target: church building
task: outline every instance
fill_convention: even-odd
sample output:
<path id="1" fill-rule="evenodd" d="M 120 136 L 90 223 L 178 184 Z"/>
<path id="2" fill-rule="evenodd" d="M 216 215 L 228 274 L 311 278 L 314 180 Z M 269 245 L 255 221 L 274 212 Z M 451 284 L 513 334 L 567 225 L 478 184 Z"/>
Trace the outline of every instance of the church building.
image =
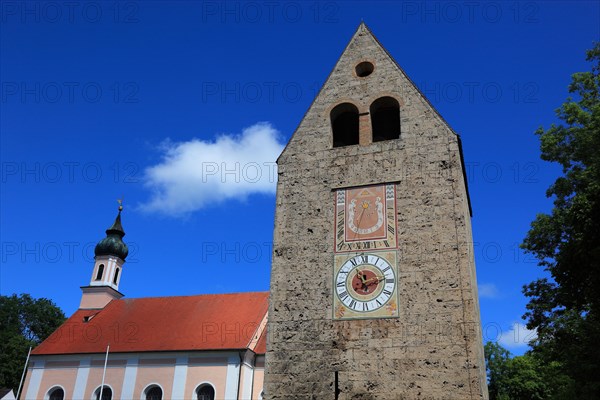
<path id="1" fill-rule="evenodd" d="M 95 246 L 95 261 L 89 285 L 82 287 L 83 293 L 79 309 L 56 331 L 32 352 L 23 391 L 25 399 L 61 400 L 66 399 L 141 400 L 182 399 L 208 400 L 221 399 L 261 399 L 266 343 L 266 322 L 269 292 L 125 299 L 118 289 L 128 249 L 123 240 L 125 233 L 121 225 L 121 206 L 115 222 L 106 232 L 107 236 Z"/>
<path id="2" fill-rule="evenodd" d="M 25 399 L 107 399 L 176 400 L 253 399 L 308 400 L 488 399 L 470 219 L 471 210 L 460 139 L 363 23 L 361 23 L 279 158 L 270 292 L 126 299 L 119 290 L 128 251 L 121 222 L 121 206 L 115 221 L 95 248 L 95 261 L 88 286 L 84 286 L 79 310 L 32 352 L 23 391 Z"/>

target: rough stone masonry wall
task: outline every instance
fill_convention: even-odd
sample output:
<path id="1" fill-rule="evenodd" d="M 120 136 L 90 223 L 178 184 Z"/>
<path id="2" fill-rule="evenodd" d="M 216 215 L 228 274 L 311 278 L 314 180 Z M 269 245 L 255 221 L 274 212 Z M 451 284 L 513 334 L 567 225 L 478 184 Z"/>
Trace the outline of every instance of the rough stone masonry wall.
<path id="1" fill-rule="evenodd" d="M 366 29 L 360 27 L 280 158 L 271 283 L 265 387 L 267 399 L 335 399 L 334 380 L 338 371 L 340 399 L 472 399 L 487 398 L 468 206 L 456 136 L 417 91 Z M 399 237 L 399 319 L 332 321 L 334 213 L 333 189 L 385 182 L 397 182 L 397 213 Z M 372 101 L 383 95 L 391 95 L 401 102 L 401 139 L 333 149 L 329 113 L 336 104 L 349 100 L 365 113 Z M 363 59 L 375 63 L 375 71 L 367 79 L 354 76 L 354 66 Z"/>

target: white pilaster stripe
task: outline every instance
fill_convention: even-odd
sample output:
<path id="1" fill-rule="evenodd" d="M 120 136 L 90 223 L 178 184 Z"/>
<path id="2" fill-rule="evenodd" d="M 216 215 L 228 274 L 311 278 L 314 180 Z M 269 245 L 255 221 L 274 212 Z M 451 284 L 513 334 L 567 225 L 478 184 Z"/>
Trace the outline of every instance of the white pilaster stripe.
<path id="1" fill-rule="evenodd" d="M 188 357 L 186 356 L 177 357 L 173 380 L 171 400 L 183 400 L 185 397 L 185 388 L 187 375 Z"/>
<path id="2" fill-rule="evenodd" d="M 226 377 L 226 383 L 224 400 L 237 400 L 237 394 L 239 379 L 240 358 L 238 354 L 229 357 L 228 362 Z"/>
<path id="3" fill-rule="evenodd" d="M 243 384 L 241 398 L 244 400 L 250 400 L 252 395 L 253 374 L 254 372 L 252 368 L 245 364 L 243 364 L 242 367 L 243 380 Z"/>
<path id="4" fill-rule="evenodd" d="M 127 360 L 127 364 L 125 370 L 123 384 L 121 392 L 121 399 L 133 399 L 134 392 L 137 375 L 138 365 L 138 357 L 132 357 Z"/>
<path id="5" fill-rule="evenodd" d="M 83 399 L 85 394 L 85 387 L 86 389 L 89 374 L 91 361 L 89 357 L 81 360 L 77 373 L 75 385 L 73 391 L 73 399 Z"/>
<path id="6" fill-rule="evenodd" d="M 31 371 L 31 376 L 27 390 L 25 398 L 27 400 L 36 400 L 37 398 L 43 396 L 38 396 L 38 391 L 39 393 L 40 386 L 44 371 L 44 361 L 43 360 L 34 362 L 34 367 Z"/>

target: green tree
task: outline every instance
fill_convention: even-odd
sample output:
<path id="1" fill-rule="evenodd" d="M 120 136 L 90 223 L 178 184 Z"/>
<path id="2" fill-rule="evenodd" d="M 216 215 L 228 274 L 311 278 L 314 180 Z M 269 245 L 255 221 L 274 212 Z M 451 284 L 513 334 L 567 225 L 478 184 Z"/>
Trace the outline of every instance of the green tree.
<path id="1" fill-rule="evenodd" d="M 65 315 L 52 301 L 43 298 L 35 299 L 26 294 L 7 296 L 0 296 L 0 387 L 12 388 L 16 391 L 19 384 L 29 347 L 34 347 L 43 341 L 65 321 Z"/>
<path id="2" fill-rule="evenodd" d="M 559 364 L 555 362 L 547 364 L 533 352 L 528 352 L 523 355 L 511 358 L 511 354 L 499 344 L 489 341 L 485 346 L 485 354 L 490 400 L 540 400 L 545 399 L 566 400 L 571 398 L 569 394 L 572 389 L 572 380 L 563 374 Z"/>
<path id="3" fill-rule="evenodd" d="M 484 350 L 488 380 L 488 389 L 490 397 L 490 400 L 500 400 L 504 398 L 503 396 L 506 391 L 504 377 L 506 377 L 508 368 L 507 364 L 510 359 L 510 354 L 508 351 L 498 344 L 490 341 L 485 344 Z"/>
<path id="4" fill-rule="evenodd" d="M 545 130 L 541 128 L 536 131 L 541 141 L 541 159 L 562 165 L 562 175 L 547 190 L 547 197 L 555 197 L 551 214 L 538 214 L 521 247 L 537 257 L 539 264 L 550 273 L 551 279 L 539 279 L 525 286 L 524 293 L 530 298 L 525 316 L 528 329 L 537 329 L 538 338 L 533 345 L 533 352 L 548 365 L 552 363 L 575 382 L 570 388 L 572 398 L 600 398 L 600 351 L 596 348 L 600 341 L 600 42 L 587 52 L 587 60 L 593 64 L 590 72 L 573 73 L 569 91 L 575 98 L 569 97 L 556 112 L 562 123 Z"/>

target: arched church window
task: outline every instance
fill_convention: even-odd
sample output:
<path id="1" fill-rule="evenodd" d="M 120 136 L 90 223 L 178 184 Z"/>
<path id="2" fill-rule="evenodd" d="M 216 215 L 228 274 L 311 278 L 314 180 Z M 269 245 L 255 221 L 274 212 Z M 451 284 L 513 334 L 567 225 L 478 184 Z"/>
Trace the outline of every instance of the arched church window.
<path id="1" fill-rule="evenodd" d="M 355 145 L 359 143 L 359 113 L 357 107 L 350 103 L 343 103 L 338 105 L 331 111 L 330 116 L 333 134 L 333 147 L 339 147 L 351 145 Z"/>
<path id="2" fill-rule="evenodd" d="M 145 399 L 148 400 L 162 400 L 162 394 L 163 396 L 162 389 L 158 386 L 152 386 L 146 390 L 146 395 Z"/>
<path id="3" fill-rule="evenodd" d="M 214 400 L 215 398 L 215 391 L 213 387 L 209 384 L 204 384 L 197 389 L 197 400 Z"/>
<path id="4" fill-rule="evenodd" d="M 117 268 L 116 269 L 113 281 L 114 284 L 117 284 L 117 282 L 120 270 L 121 269 Z"/>
<path id="5" fill-rule="evenodd" d="M 49 396 L 49 400 L 64 400 L 64 395 L 65 397 L 64 390 L 61 388 L 54 388 L 56 389 L 52 389 Z"/>
<path id="6" fill-rule="evenodd" d="M 97 280 L 97 281 L 102 279 L 102 277 L 104 270 L 104 264 L 100 264 L 98 268 L 97 274 L 95 280 Z"/>
<path id="7" fill-rule="evenodd" d="M 102 396 L 100 399 L 100 394 L 101 388 L 98 388 L 95 392 L 95 400 L 112 400 L 112 391 L 109 386 L 104 386 L 104 388 L 102 391 Z"/>
<path id="8" fill-rule="evenodd" d="M 373 142 L 395 139 L 400 138 L 400 109 L 398 101 L 391 97 L 381 97 L 373 102 L 370 107 L 370 111 L 372 127 Z"/>

